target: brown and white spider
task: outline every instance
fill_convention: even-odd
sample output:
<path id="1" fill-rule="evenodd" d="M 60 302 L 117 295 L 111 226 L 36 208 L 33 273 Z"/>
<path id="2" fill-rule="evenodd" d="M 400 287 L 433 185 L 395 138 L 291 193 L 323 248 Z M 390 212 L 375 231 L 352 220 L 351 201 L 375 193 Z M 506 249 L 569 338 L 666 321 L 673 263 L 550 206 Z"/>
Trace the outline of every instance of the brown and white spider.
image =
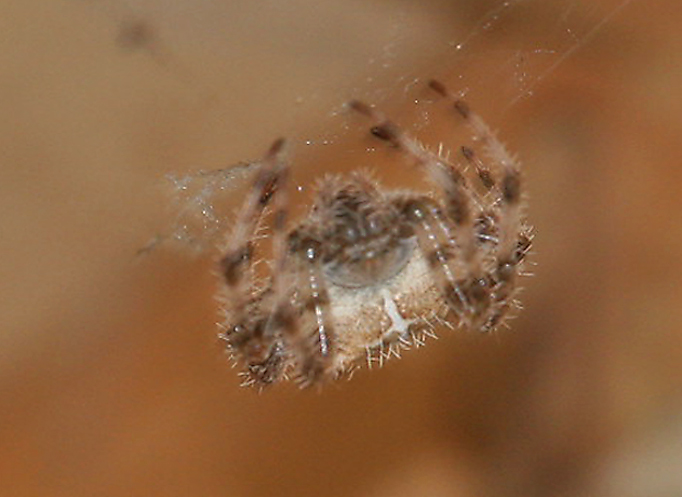
<path id="1" fill-rule="evenodd" d="M 340 377 L 353 370 L 362 359 L 370 366 L 415 345 L 421 345 L 436 323 L 488 331 L 495 329 L 516 303 L 517 280 L 531 244 L 531 229 L 525 222 L 519 163 L 508 152 L 478 115 L 436 80 L 428 85 L 452 103 L 457 114 L 468 124 L 485 160 L 480 159 L 471 148 L 461 147 L 461 159 L 454 164 L 422 147 L 379 112 L 359 101 L 349 102 L 349 107 L 372 120 L 371 134 L 396 148 L 431 180 L 436 190 L 430 194 L 385 189 L 365 173 L 355 172 L 346 177 L 332 176 L 321 180 L 309 216 L 288 228 L 287 180 L 289 173 L 282 139 L 276 141 L 255 171 L 255 180 L 230 232 L 219 267 L 225 284 L 221 294 L 225 320 L 223 337 L 233 357 L 243 366 L 244 385 L 263 386 L 292 377 L 305 386 Z M 267 282 L 258 284 L 254 271 L 255 239 L 267 205 L 272 211 L 273 262 Z"/>

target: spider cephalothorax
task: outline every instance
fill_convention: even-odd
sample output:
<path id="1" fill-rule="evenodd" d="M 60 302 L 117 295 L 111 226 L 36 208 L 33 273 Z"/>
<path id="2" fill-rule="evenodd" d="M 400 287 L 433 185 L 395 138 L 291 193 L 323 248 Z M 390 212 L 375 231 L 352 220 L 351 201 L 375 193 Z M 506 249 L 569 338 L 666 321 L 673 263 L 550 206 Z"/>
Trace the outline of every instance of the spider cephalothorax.
<path id="1" fill-rule="evenodd" d="M 520 167 L 481 119 L 437 81 L 430 82 L 432 89 L 451 100 L 457 113 L 468 123 L 481 147 L 485 162 L 471 148 L 462 147 L 460 161 L 452 163 L 422 147 L 374 109 L 356 100 L 348 105 L 372 120 L 372 134 L 397 148 L 409 161 L 422 170 L 435 186 L 434 194 L 386 189 L 365 173 L 356 172 L 347 177 L 329 176 L 318 185 L 310 215 L 294 225 L 288 223 L 287 177 L 283 140 L 276 141 L 257 169 L 253 190 L 247 197 L 226 244 L 221 264 L 224 283 L 224 337 L 233 356 L 244 366 L 245 383 L 263 386 L 293 375 L 306 386 L 350 372 L 361 359 L 378 363 L 410 346 L 420 345 L 436 324 L 464 326 L 485 331 L 495 330 L 514 305 L 518 279 L 531 244 L 530 228 L 524 222 Z M 265 284 L 257 284 L 253 268 L 254 239 L 266 206 L 273 210 L 271 274 Z"/>
<path id="2" fill-rule="evenodd" d="M 371 286 L 385 281 L 400 271 L 407 263 L 414 249 L 413 234 L 402 222 L 402 214 L 397 206 L 388 200 L 364 174 L 354 173 L 349 180 L 330 178 L 321 185 L 318 191 L 318 201 L 308 224 L 322 243 L 322 256 L 324 272 L 331 283 L 342 287 L 355 288 Z"/>

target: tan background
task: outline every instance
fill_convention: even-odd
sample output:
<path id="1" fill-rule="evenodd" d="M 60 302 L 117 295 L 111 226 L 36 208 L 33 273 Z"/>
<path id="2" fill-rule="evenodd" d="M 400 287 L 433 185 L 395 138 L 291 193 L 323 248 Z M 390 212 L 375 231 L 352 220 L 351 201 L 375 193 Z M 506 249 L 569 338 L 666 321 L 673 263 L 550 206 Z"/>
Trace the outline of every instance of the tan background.
<path id="1" fill-rule="evenodd" d="M 525 1 L 487 27 L 484 15 L 501 2 L 363 2 L 355 1 L 235 2 L 34 0 L 0 4 L 0 494 L 10 496 L 149 495 L 172 496 L 409 496 L 554 495 L 682 496 L 682 342 L 681 255 L 682 11 L 677 0 L 634 0 L 591 36 L 586 36 L 620 1 Z M 344 116 L 334 114 L 350 96 L 376 101 L 430 144 L 444 138 L 455 147 L 465 136 L 451 137 L 446 119 L 434 110 L 423 127 L 430 103 L 412 104 L 420 89 L 403 90 L 411 78 L 434 76 L 469 91 L 467 96 L 524 161 L 533 221 L 537 228 L 535 277 L 527 281 L 522 315 L 495 337 L 443 332 L 439 341 L 383 368 L 315 393 L 283 385 L 261 395 L 241 388 L 215 340 L 212 261 L 161 248 L 141 260 L 134 255 L 169 219 L 162 175 L 226 165 L 259 155 L 273 138 L 284 133 L 295 140 L 299 181 L 334 168 L 372 163 L 378 155 L 363 152 L 367 143 Z M 137 21 L 147 35 L 136 42 L 129 33 Z M 541 77 L 575 45 L 579 50 Z M 536 80 L 531 97 L 514 102 Z M 391 185 L 405 181 L 391 172 Z M 460 53 L 452 46 L 467 41 Z"/>

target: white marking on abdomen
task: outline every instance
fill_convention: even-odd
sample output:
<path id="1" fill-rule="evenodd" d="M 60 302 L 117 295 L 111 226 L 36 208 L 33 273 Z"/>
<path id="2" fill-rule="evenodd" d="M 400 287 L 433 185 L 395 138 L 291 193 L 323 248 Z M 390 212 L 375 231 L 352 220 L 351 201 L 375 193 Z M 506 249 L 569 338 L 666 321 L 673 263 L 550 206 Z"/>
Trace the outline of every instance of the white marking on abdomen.
<path id="1" fill-rule="evenodd" d="M 389 335 L 395 333 L 402 335 L 407 334 L 410 325 L 416 322 L 418 319 L 405 319 L 400 313 L 395 301 L 388 290 L 382 289 L 380 293 L 383 299 L 384 304 L 383 305 L 384 311 L 391 321 L 391 326 L 384 335 Z"/>

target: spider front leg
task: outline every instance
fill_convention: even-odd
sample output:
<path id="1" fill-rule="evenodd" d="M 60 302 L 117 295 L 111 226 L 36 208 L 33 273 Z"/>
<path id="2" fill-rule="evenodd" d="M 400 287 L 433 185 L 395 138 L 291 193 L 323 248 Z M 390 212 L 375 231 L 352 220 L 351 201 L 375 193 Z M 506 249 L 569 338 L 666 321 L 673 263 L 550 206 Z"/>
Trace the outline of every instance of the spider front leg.
<path id="1" fill-rule="evenodd" d="M 350 107 L 373 120 L 371 131 L 374 136 L 393 145 L 418 167 L 424 170 L 429 179 L 440 188 L 442 205 L 427 197 L 420 197 L 404 201 L 403 211 L 407 222 L 414 227 L 424 256 L 435 277 L 448 305 L 458 316 L 461 323 L 474 327 L 481 327 L 489 308 L 491 299 L 491 282 L 484 269 L 481 252 L 477 243 L 474 223 L 479 202 L 478 196 L 461 170 L 437 155 L 424 148 L 376 110 L 361 102 L 352 101 Z"/>
<path id="2" fill-rule="evenodd" d="M 433 80 L 428 85 L 436 92 L 452 101 L 454 110 L 463 118 L 474 134 L 474 140 L 481 143 L 485 157 L 490 163 L 492 168 L 485 167 L 481 161 L 476 160 L 473 150 L 463 147 L 464 155 L 468 161 L 476 166 L 477 171 L 488 171 L 489 184 L 498 194 L 497 202 L 501 211 L 499 239 L 497 252 L 500 260 L 507 262 L 512 261 L 516 245 L 521 222 L 520 218 L 522 203 L 522 190 L 520 164 L 517 159 L 511 156 L 504 145 L 496 136 L 479 115 L 472 111 L 466 103 L 453 94 L 440 82 Z"/>
<path id="3" fill-rule="evenodd" d="M 455 110 L 465 121 L 474 134 L 474 140 L 481 143 L 485 157 L 490 164 L 490 167 L 478 158 L 472 148 L 462 147 L 463 156 L 476 169 L 483 186 L 494 195 L 483 197 L 488 200 L 482 208 L 485 214 L 484 223 L 494 225 L 495 257 L 495 267 L 491 272 L 494 281 L 493 308 L 484 326 L 489 329 L 494 328 L 502 319 L 511 305 L 517 279 L 523 261 L 531 246 L 532 239 L 529 228 L 523 224 L 522 216 L 523 202 L 520 164 L 508 151 L 479 115 L 471 110 L 468 105 L 451 92 L 441 83 L 432 79 L 428 85 L 440 95 L 450 100 Z"/>
<path id="4" fill-rule="evenodd" d="M 269 311 L 273 298 L 271 289 L 256 290 L 253 264 L 256 232 L 261 221 L 266 207 L 282 187 L 287 176 L 288 168 L 283 161 L 285 140 L 281 139 L 274 142 L 257 170 L 251 191 L 247 197 L 238 215 L 233 229 L 227 239 L 220 267 L 225 285 L 224 312 L 226 319 L 224 338 L 231 352 L 240 361 L 246 364 L 246 383 L 268 384 L 274 382 L 283 375 L 285 363 L 281 345 L 269 325 Z"/>
<path id="5" fill-rule="evenodd" d="M 289 168 L 282 160 L 284 141 L 278 140 L 271 148 L 256 175 L 252 191 L 246 200 L 238 218 L 221 262 L 227 292 L 225 311 L 229 324 L 224 336 L 232 352 L 245 366 L 245 385 L 257 385 L 262 387 L 279 380 L 292 368 L 304 386 L 316 383 L 329 373 L 334 349 L 332 321 L 329 309 L 329 297 L 321 264 L 321 243 L 300 228 L 291 234 L 287 234 Z M 269 286 L 256 292 L 252 265 L 254 238 L 265 208 L 268 204 L 272 205 L 272 241 L 273 261 Z"/>
<path id="6" fill-rule="evenodd" d="M 323 260 L 323 244 L 314 236 L 306 232 L 305 228 L 301 227 L 290 234 L 288 241 L 288 269 L 294 277 L 294 284 L 297 289 L 293 305 L 291 299 L 283 299 L 280 304 L 288 316 L 281 327 L 283 339 L 292 355 L 291 360 L 295 366 L 296 372 L 302 386 L 308 386 L 318 383 L 333 374 L 333 361 L 336 351 L 331 305 L 327 282 L 322 268 Z"/>
<path id="7" fill-rule="evenodd" d="M 293 368 L 294 373 L 304 387 L 319 383 L 331 372 L 332 360 L 334 356 L 334 335 L 330 305 L 330 299 L 324 274 L 322 268 L 322 243 L 301 226 L 288 235 L 286 231 L 287 206 L 286 201 L 286 175 L 283 175 L 282 187 L 274 213 L 273 241 L 275 260 L 272 277 L 272 301 L 271 310 L 265 325 L 266 335 L 276 337 L 276 346 L 287 352 L 282 356 L 288 368 Z"/>

